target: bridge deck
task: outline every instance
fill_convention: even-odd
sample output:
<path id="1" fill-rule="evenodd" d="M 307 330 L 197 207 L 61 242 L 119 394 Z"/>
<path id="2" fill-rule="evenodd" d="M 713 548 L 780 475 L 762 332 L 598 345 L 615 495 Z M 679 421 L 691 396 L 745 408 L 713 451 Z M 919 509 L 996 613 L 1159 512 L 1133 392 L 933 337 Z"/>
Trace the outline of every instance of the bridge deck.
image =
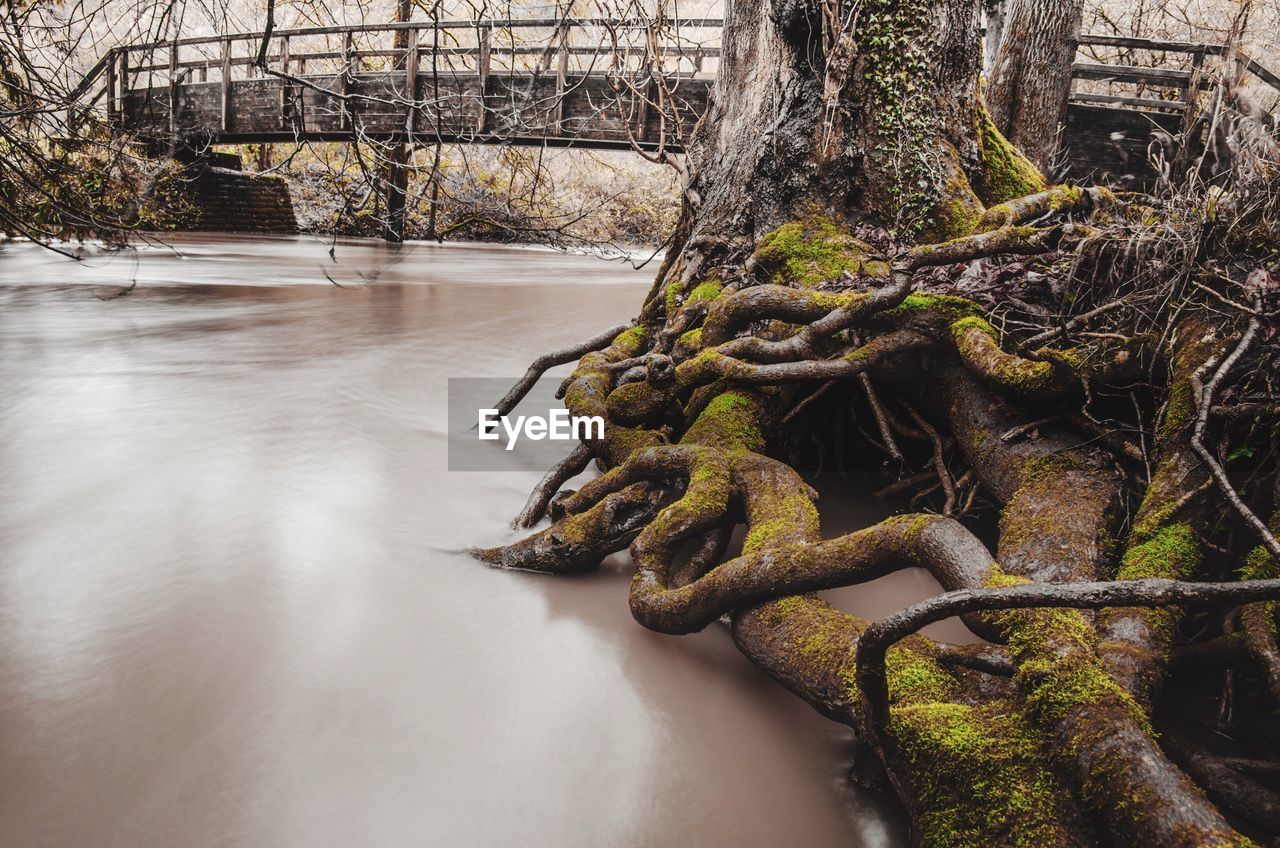
<path id="1" fill-rule="evenodd" d="M 418 72 L 412 93 L 406 86 L 407 71 L 232 80 L 225 88 L 221 82 L 186 83 L 173 87 L 128 90 L 122 101 L 122 125 L 127 130 L 153 134 L 177 133 L 220 143 L 282 142 L 296 140 L 350 141 L 358 137 L 381 139 L 409 136 L 446 142 L 540 144 L 602 148 L 627 148 L 633 140 L 643 147 L 656 145 L 664 138 L 668 149 L 677 149 L 705 109 L 713 79 L 706 77 L 668 78 L 667 91 L 681 126 L 674 133 L 670 115 L 649 107 L 638 94 L 618 96 L 605 74 L 502 74 L 434 76 Z M 171 118 L 170 101 L 176 94 L 177 114 Z"/>

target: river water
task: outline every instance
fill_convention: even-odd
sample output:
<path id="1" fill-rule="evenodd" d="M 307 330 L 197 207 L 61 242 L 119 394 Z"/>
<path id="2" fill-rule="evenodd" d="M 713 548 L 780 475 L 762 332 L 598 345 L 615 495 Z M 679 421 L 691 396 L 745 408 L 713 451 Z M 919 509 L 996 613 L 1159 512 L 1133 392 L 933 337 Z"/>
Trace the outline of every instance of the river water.
<path id="1" fill-rule="evenodd" d="M 26 244 L 0 244 L 0 844 L 16 846 L 253 846 L 259 848 L 342 846 L 900 846 L 905 841 L 892 803 L 849 784 L 850 737 L 765 678 L 736 652 L 722 627 L 681 639 L 645 632 L 627 614 L 627 560 L 614 557 L 599 574 L 564 579 L 491 570 L 457 552 L 466 545 L 501 543 L 536 474 L 446 471 L 444 390 L 449 376 L 513 377 L 539 352 L 577 341 L 635 313 L 653 272 L 544 250 L 343 242 L 332 261 L 320 240 L 189 237 L 124 253 L 93 251 L 79 264 Z M 931 591 L 927 578 L 909 574 L 841 596 L 853 612 L 881 615 Z"/>

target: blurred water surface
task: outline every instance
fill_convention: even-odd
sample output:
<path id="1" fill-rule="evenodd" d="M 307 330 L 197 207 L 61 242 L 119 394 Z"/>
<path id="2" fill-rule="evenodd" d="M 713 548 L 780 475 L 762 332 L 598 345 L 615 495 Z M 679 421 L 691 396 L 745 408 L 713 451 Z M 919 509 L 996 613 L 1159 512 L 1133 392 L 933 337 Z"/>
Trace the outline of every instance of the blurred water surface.
<path id="1" fill-rule="evenodd" d="M 627 614 L 625 558 L 579 579 L 490 571 L 457 550 L 515 538 L 506 528 L 537 475 L 446 472 L 444 396 L 449 376 L 515 376 L 539 352 L 574 342 L 635 313 L 653 271 L 533 249 L 340 242 L 332 262 L 325 241 L 192 236 L 130 252 L 89 251 L 79 264 L 25 244 L 0 244 L 0 752 L 0 844 L 15 846 L 251 846 L 265 848 L 340 846 L 893 846 L 905 844 L 888 802 L 850 788 L 847 735 L 765 678 L 738 654 L 720 627 L 680 640 L 645 632 Z M 927 582 L 910 576 L 853 602 L 881 613 L 928 592 Z"/>

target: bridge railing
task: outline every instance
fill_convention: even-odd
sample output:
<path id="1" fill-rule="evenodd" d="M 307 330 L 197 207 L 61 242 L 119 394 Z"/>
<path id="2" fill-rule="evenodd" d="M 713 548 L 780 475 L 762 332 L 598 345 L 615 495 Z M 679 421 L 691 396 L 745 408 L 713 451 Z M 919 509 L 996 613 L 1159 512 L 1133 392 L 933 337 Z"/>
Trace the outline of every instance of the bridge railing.
<path id="1" fill-rule="evenodd" d="M 157 119 L 179 132 L 183 96 L 215 97 L 221 116 L 217 129 L 228 132 L 233 87 L 247 81 L 273 81 L 279 85 L 281 130 L 306 87 L 332 95 L 326 107 L 345 112 L 355 78 L 407 79 L 409 68 L 437 79 L 469 78 L 474 84 L 469 94 L 460 89 L 446 97 L 480 103 L 476 131 L 483 132 L 488 77 L 520 74 L 555 81 L 535 98 L 534 111 L 541 111 L 554 131 L 562 128 L 565 96 L 578 84 L 570 77 L 608 74 L 625 78 L 639 128 L 647 125 L 643 112 L 649 107 L 648 80 L 653 76 L 709 81 L 719 71 L 721 18 L 685 18 L 660 21 L 589 18 L 518 18 L 514 19 L 434 20 L 304 28 L 193 37 L 117 47 L 95 66 L 76 91 L 89 108 L 103 100 L 108 119 L 127 128 L 125 103 L 136 105 L 143 91 L 150 130 Z M 1220 45 L 1087 34 L 1080 39 L 1082 55 L 1073 68 L 1072 107 L 1129 110 L 1141 130 L 1154 123 L 1173 131 L 1197 112 L 1200 94 L 1230 75 L 1253 78 L 1280 94 L 1280 77 L 1249 57 Z M 396 108 L 454 110 L 402 83 L 400 94 L 382 86 Z M 599 87 L 583 94 L 596 102 L 610 95 Z"/>
<path id="2" fill-rule="evenodd" d="M 1230 50 L 1225 45 L 1102 35 L 1083 35 L 1079 42 L 1081 49 L 1101 48 L 1118 56 L 1119 61 L 1075 61 L 1072 78 L 1077 82 L 1071 94 L 1072 102 L 1101 104 L 1139 109 L 1184 112 L 1194 108 L 1200 92 L 1215 86 L 1227 76 L 1252 77 L 1280 93 L 1280 77 L 1244 53 Z M 1145 53 L 1153 58 L 1148 64 L 1135 64 L 1134 53 Z M 1220 68 L 1210 68 L 1207 61 L 1214 58 L 1226 60 Z M 1125 93 L 1116 93 L 1115 83 L 1126 88 Z M 1181 57 L 1171 63 L 1169 56 Z"/>
<path id="3" fill-rule="evenodd" d="M 410 67 L 440 75 L 549 74 L 558 76 L 609 71 L 626 76 L 651 72 L 680 77 L 713 77 L 719 68 L 721 18 L 690 18 L 662 20 L 660 38 L 654 38 L 654 21 L 592 18 L 516 18 L 512 19 L 434 20 L 274 30 L 268 35 L 252 32 L 159 41 L 116 48 L 104 71 L 108 119 L 118 120 L 123 112 L 121 105 L 131 90 L 168 88 L 175 103 L 179 85 L 220 81 L 226 101 L 233 81 L 267 76 L 298 77 L 401 71 Z M 265 36 L 266 70 L 258 63 Z"/>
<path id="4" fill-rule="evenodd" d="M 1224 84 L 1233 95 L 1248 87 L 1260 95 L 1248 99 L 1266 126 L 1277 126 L 1272 113 L 1280 99 L 1280 78 L 1242 52 L 1223 45 L 1115 36 L 1087 35 L 1080 38 L 1080 59 L 1073 65 L 1073 88 L 1067 108 L 1064 154 L 1074 179 L 1096 179 L 1100 171 L 1104 180 L 1147 184 L 1157 179 L 1163 168 L 1183 168 L 1204 150 L 1208 113 L 1213 102 L 1205 96 Z M 1153 141 L 1158 142 L 1162 155 L 1153 158 Z"/>

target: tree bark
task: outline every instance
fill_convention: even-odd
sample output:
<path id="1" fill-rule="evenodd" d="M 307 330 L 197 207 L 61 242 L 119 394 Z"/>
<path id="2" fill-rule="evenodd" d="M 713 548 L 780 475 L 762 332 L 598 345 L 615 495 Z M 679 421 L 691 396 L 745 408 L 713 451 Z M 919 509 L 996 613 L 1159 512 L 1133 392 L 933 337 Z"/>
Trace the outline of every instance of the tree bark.
<path id="1" fill-rule="evenodd" d="M 747 244 L 806 210 L 823 213 L 841 222 L 880 223 L 908 237 L 937 241 L 972 230 L 986 207 L 1044 187 L 1040 175 L 1004 140 L 989 132 L 978 90 L 980 45 L 978 7 L 972 2 L 949 0 L 928 5 L 875 0 L 863 4 L 855 26 L 825 51 L 818 6 L 790 0 L 742 0 L 734 3 L 724 31 L 722 66 L 705 128 L 692 155 L 696 176 L 690 190 L 694 203 L 685 228 L 693 242 L 704 236 Z"/>
<path id="2" fill-rule="evenodd" d="M 1051 169 L 1058 146 L 1060 129 L 1066 118 L 1067 101 L 1071 90 L 1071 75 L 1082 23 L 1083 0 L 1011 0 L 1003 21 L 998 49 L 988 83 L 987 102 L 997 128 L 1042 169 Z"/>

